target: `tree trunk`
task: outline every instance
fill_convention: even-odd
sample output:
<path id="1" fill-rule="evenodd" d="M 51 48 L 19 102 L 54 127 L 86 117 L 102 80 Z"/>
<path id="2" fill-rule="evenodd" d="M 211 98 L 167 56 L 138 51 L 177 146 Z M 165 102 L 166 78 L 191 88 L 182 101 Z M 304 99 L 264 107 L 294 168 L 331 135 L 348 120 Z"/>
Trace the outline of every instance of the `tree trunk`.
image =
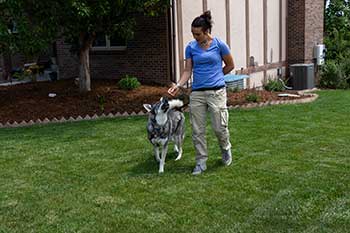
<path id="1" fill-rule="evenodd" d="M 91 83 L 90 72 L 89 55 L 89 51 L 92 44 L 94 38 L 93 36 L 86 33 L 81 33 L 80 36 L 80 43 L 79 60 L 80 62 L 79 67 L 80 65 L 79 72 L 79 89 L 81 93 L 83 93 L 91 91 Z"/>
<path id="2" fill-rule="evenodd" d="M 89 49 L 87 48 L 88 49 L 84 48 L 86 49 L 80 51 L 80 59 L 79 78 L 79 89 L 82 93 L 91 91 L 91 82 L 90 75 L 89 56 Z"/>

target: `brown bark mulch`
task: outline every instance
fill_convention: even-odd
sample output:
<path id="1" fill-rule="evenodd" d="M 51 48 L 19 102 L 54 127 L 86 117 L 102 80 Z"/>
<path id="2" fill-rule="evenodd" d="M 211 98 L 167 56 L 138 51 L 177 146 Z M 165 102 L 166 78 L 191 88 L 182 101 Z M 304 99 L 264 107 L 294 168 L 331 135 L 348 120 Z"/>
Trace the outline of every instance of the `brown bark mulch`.
<path id="1" fill-rule="evenodd" d="M 143 85 L 137 89 L 133 90 L 123 90 L 119 89 L 115 80 L 92 80 L 92 91 L 85 94 L 80 94 L 78 89 L 73 80 L 60 80 L 56 82 L 41 82 L 22 84 L 10 86 L 0 86 L 0 123 L 4 124 L 9 123 L 41 119 L 42 120 L 46 118 L 51 119 L 65 117 L 65 118 L 92 115 L 96 114 L 98 115 L 112 113 L 138 113 L 143 110 L 143 103 L 154 103 L 158 101 L 161 96 L 168 96 L 167 91 L 168 87 L 162 86 L 151 86 Z M 228 105 L 242 105 L 248 103 L 246 96 L 252 93 L 258 94 L 259 98 L 258 102 L 295 99 L 291 97 L 277 97 L 278 93 L 259 90 L 242 90 L 238 92 L 228 92 Z M 57 95 L 54 97 L 49 97 L 50 92 Z M 294 91 L 288 91 L 288 93 L 297 93 Z"/>

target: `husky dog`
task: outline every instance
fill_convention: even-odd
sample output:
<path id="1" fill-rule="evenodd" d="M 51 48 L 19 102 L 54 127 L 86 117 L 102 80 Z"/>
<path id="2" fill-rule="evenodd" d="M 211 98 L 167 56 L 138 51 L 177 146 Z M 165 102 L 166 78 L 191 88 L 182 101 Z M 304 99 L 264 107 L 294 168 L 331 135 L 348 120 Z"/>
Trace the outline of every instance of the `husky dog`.
<path id="1" fill-rule="evenodd" d="M 175 160 L 179 160 L 182 155 L 182 146 L 184 138 L 185 130 L 185 118 L 183 112 L 175 108 L 180 108 L 184 106 L 184 101 L 177 99 L 169 100 L 166 98 L 161 98 L 160 101 L 153 105 L 147 104 L 143 104 L 144 108 L 148 111 L 149 115 L 147 126 L 148 138 L 154 147 L 154 154 L 155 158 L 159 164 L 159 173 L 164 173 L 164 167 L 168 146 L 169 141 L 174 141 L 175 143 L 174 149 L 178 154 Z M 161 149 L 161 157 L 160 154 L 160 147 Z"/>

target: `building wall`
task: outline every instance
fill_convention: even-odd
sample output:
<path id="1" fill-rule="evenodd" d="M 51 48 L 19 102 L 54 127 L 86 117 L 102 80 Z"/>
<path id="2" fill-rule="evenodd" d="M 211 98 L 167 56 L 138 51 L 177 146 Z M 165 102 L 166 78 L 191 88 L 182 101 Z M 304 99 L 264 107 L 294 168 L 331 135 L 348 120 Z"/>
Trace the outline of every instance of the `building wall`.
<path id="1" fill-rule="evenodd" d="M 247 67 L 247 60 L 246 47 L 247 43 L 246 36 L 246 24 L 241 22 L 246 22 L 245 8 L 245 1 L 239 0 L 234 0 L 230 2 L 230 28 L 231 34 L 230 43 L 232 55 L 235 63 L 236 69 L 237 70 L 243 69 Z"/>
<path id="2" fill-rule="evenodd" d="M 249 35 L 250 33 L 249 42 L 249 57 L 254 57 L 254 62 L 255 62 L 259 65 L 263 65 L 264 63 L 264 41 L 263 8 L 263 0 L 249 0 Z"/>
<path id="3" fill-rule="evenodd" d="M 212 33 L 213 36 L 219 37 L 227 42 L 230 47 L 236 65 L 235 70 L 231 73 L 245 73 L 250 75 L 250 79 L 248 83 L 252 87 L 261 87 L 264 81 L 267 77 L 267 71 L 274 70 L 272 73 L 277 73 L 277 69 L 286 66 L 287 28 L 287 0 L 188 0 L 178 0 L 176 5 L 178 14 L 177 15 L 178 25 L 181 25 L 181 30 L 177 30 L 177 48 L 179 51 L 178 55 L 177 74 L 177 81 L 184 67 L 184 51 L 188 41 L 193 40 L 189 27 L 193 19 L 198 16 L 205 10 L 211 10 L 214 23 Z"/>
<path id="4" fill-rule="evenodd" d="M 313 47 L 319 43 L 323 43 L 323 39 L 324 1 L 322 0 L 305 0 L 295 1 L 289 0 L 288 3 L 288 64 L 303 63 L 313 63 Z"/>
<path id="5" fill-rule="evenodd" d="M 267 63 L 275 63 L 280 61 L 280 50 L 283 50 L 280 47 L 280 8 L 279 1 L 281 0 L 271 0 L 267 1 L 267 34 L 267 50 L 266 59 Z"/>
<path id="6" fill-rule="evenodd" d="M 142 83 L 149 84 L 153 83 L 160 84 L 166 84 L 170 81 L 168 36 L 167 31 L 167 15 L 156 17 L 141 17 L 137 19 L 137 25 L 134 38 L 129 42 L 126 50 L 118 51 L 90 51 L 90 67 L 92 79 L 120 79 L 126 74 L 136 76 Z M 58 64 L 60 68 L 60 78 L 73 78 L 78 76 L 79 68 L 78 56 L 70 54 L 70 45 L 65 43 L 60 39 L 57 43 Z"/>
<path id="7" fill-rule="evenodd" d="M 71 45 L 64 42 L 64 39 L 60 39 L 56 41 L 57 60 L 57 64 L 59 67 L 59 78 L 61 79 L 65 79 L 74 78 L 78 77 L 79 67 L 79 59 L 77 55 L 70 52 L 71 46 Z"/>
<path id="8" fill-rule="evenodd" d="M 226 27 L 227 21 L 226 23 L 225 10 L 226 4 L 225 0 L 208 0 L 207 3 L 207 8 L 210 9 L 213 16 L 217 16 L 213 19 L 215 20 L 213 25 L 212 34 L 218 37 L 227 42 L 226 40 L 226 36 L 227 32 Z M 219 15 L 220 15 L 220 17 L 216 17 Z"/>
<path id="9" fill-rule="evenodd" d="M 281 7 L 280 5 L 281 11 L 281 32 L 281 61 L 286 61 L 287 59 L 287 12 L 288 14 L 287 5 L 287 1 L 289 0 L 281 0 Z"/>
<path id="10" fill-rule="evenodd" d="M 324 13 L 323 15 L 324 9 L 324 1 L 322 0 L 305 0 L 305 36 L 305 60 L 308 61 L 312 61 L 313 57 L 313 48 L 315 45 L 323 43 L 324 18 Z"/>
<path id="11" fill-rule="evenodd" d="M 170 66 L 175 66 L 176 75 L 173 79 L 178 80 L 184 68 L 184 51 L 188 42 L 193 39 L 190 26 L 193 19 L 207 9 L 211 10 L 214 22 L 213 35 L 225 40 L 230 46 L 236 67 L 233 73 L 242 73 L 249 74 L 251 78 L 248 82 L 256 87 L 270 76 L 277 73 L 277 69 L 287 68 L 289 64 L 300 63 L 313 63 L 313 46 L 323 42 L 323 22 L 324 0 L 318 0 L 187 0 L 176 0 L 174 6 L 175 14 L 172 18 L 167 15 L 153 18 L 145 17 L 140 17 L 137 22 L 135 37 L 129 44 L 125 51 L 91 51 L 90 56 L 91 73 L 93 79 L 101 78 L 118 79 L 127 74 L 137 76 L 142 83 L 152 83 L 167 84 L 170 80 Z M 78 58 L 69 52 L 70 46 L 59 39 L 56 44 L 57 56 L 57 62 L 59 66 L 61 78 L 72 78 L 78 76 Z M 168 20 L 174 20 L 175 32 L 174 36 L 175 50 L 175 63 L 170 62 L 169 55 L 170 46 Z M 14 56 L 12 60 L 13 66 L 22 66 L 24 61 L 22 56 Z M 250 63 L 250 56 L 254 56 L 255 65 Z"/>

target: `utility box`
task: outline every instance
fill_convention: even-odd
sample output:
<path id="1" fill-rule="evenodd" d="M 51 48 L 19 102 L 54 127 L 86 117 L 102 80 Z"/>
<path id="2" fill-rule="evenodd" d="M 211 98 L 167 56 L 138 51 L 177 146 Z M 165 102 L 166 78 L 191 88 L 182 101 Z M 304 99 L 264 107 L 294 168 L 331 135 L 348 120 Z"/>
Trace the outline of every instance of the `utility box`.
<path id="1" fill-rule="evenodd" d="M 293 89 L 297 90 L 310 89 L 314 88 L 315 87 L 314 74 L 314 64 L 292 64 L 294 65 L 290 65 L 290 76 Z"/>
<path id="2" fill-rule="evenodd" d="M 325 45 L 323 44 L 319 44 L 314 47 L 314 57 L 316 60 L 316 64 L 319 65 L 324 65 L 325 61 L 326 51 Z"/>
<path id="3" fill-rule="evenodd" d="M 247 75 L 242 75 L 228 74 L 224 76 L 226 87 L 229 89 L 237 89 L 235 88 L 242 90 L 247 88 L 247 81 L 246 81 L 249 76 Z"/>

